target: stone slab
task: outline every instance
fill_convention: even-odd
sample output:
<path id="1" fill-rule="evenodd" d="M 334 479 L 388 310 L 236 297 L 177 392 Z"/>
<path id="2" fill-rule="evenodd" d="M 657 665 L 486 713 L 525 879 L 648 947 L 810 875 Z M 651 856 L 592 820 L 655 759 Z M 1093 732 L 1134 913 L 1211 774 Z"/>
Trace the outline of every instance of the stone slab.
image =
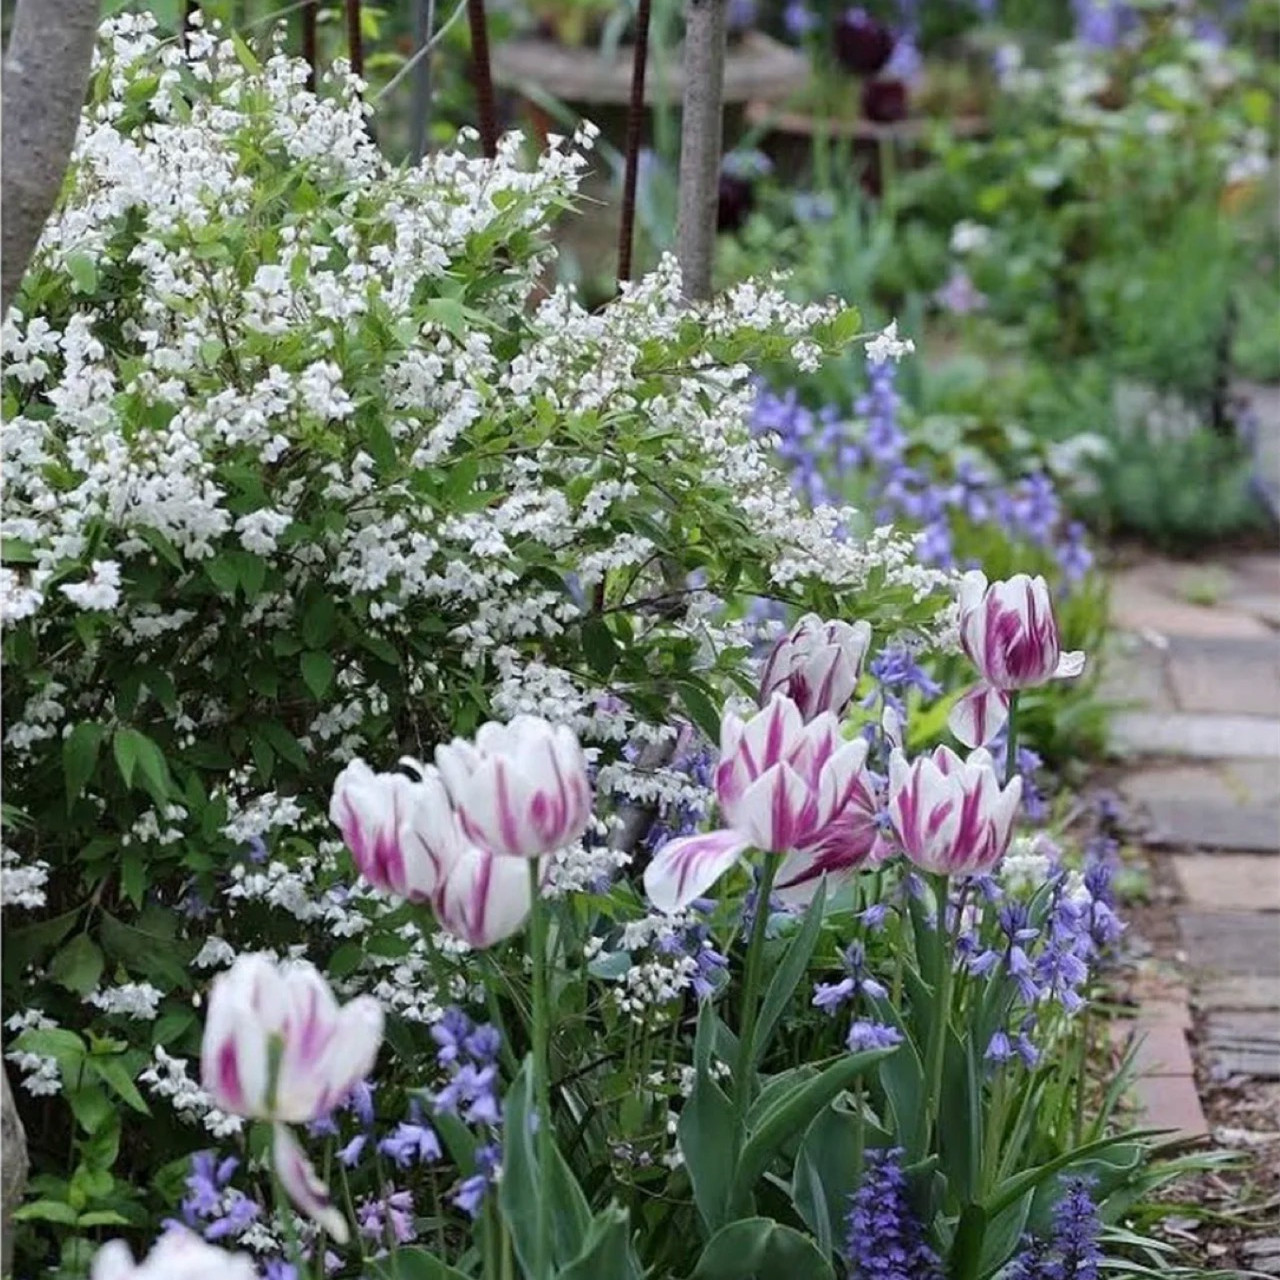
<path id="1" fill-rule="evenodd" d="M 1208 980 L 1199 986 L 1194 998 L 1198 1007 L 1214 1010 L 1280 1010 L 1280 977 L 1237 976 Z"/>
<path id="2" fill-rule="evenodd" d="M 1255 911 L 1280 912 L 1280 858 L 1274 855 L 1211 854 L 1173 857 L 1174 874 L 1184 897 L 1193 908 L 1209 911 Z"/>
<path id="3" fill-rule="evenodd" d="M 1271 634 L 1270 629 L 1251 614 L 1230 608 L 1196 605 L 1177 598 L 1172 591 L 1134 577 L 1132 570 L 1113 575 L 1110 610 L 1113 625 L 1122 630 L 1158 636 L 1180 635 L 1207 638 L 1265 638 Z"/>
<path id="4" fill-rule="evenodd" d="M 1172 1131 L 1174 1140 L 1184 1142 L 1194 1141 L 1208 1136 L 1210 1129 L 1199 1098 L 1193 1077 L 1186 1075 L 1140 1076 L 1135 1083 L 1136 1099 L 1145 1124 L 1155 1128 Z"/>
<path id="5" fill-rule="evenodd" d="M 1130 805 L 1146 806 L 1169 801 L 1181 801 L 1191 797 L 1216 805 L 1268 808 L 1280 815 L 1280 765 L 1270 761 L 1224 760 L 1198 763 L 1149 764 L 1127 771 L 1117 786 Z"/>
<path id="6" fill-rule="evenodd" d="M 1280 638 L 1202 638 L 1172 636 L 1166 656 L 1168 679 L 1178 707 L 1185 711 L 1280 717 Z"/>
<path id="7" fill-rule="evenodd" d="M 1166 677 L 1166 661 L 1164 651 L 1152 645 L 1139 642 L 1131 645 L 1114 645 L 1103 655 L 1103 672 L 1098 688 L 1098 698 L 1114 707 L 1172 712 L 1176 710 L 1172 689 Z"/>
<path id="8" fill-rule="evenodd" d="M 1209 912 L 1187 909 L 1178 912 L 1178 924 L 1187 963 L 1194 972 L 1207 978 L 1222 978 L 1252 976 L 1280 979 L 1280 917 L 1270 913 L 1225 911 Z"/>
<path id="9" fill-rule="evenodd" d="M 1125 753 L 1205 759 L 1263 758 L 1280 760 L 1280 721 L 1248 716 L 1200 714 L 1187 712 L 1164 714 L 1125 710 L 1115 715 L 1111 723 L 1111 743 L 1114 749 Z"/>
<path id="10" fill-rule="evenodd" d="M 1233 609 L 1246 613 L 1273 629 L 1280 630 L 1280 595 L 1270 595 L 1258 593 L 1243 593 L 1231 596 L 1231 605 Z"/>
<path id="11" fill-rule="evenodd" d="M 1241 1074 L 1268 1079 L 1280 1079 L 1280 1011 L 1229 1012 L 1210 1012 L 1206 1021 L 1205 1044 L 1213 1068 L 1223 1075 Z"/>
<path id="12" fill-rule="evenodd" d="M 1236 807 L 1185 799 L 1150 803 L 1147 807 L 1152 825 L 1143 838 L 1146 843 L 1159 847 L 1217 849 L 1240 852 L 1261 851 L 1280 852 L 1280 811 L 1244 806 Z"/>
<path id="13" fill-rule="evenodd" d="M 1143 1076 L 1194 1075 L 1194 1065 L 1183 1026 L 1172 1020 L 1149 1023 L 1141 1020 L 1134 1025 L 1130 1034 L 1134 1045 L 1134 1066 L 1136 1073 Z"/>

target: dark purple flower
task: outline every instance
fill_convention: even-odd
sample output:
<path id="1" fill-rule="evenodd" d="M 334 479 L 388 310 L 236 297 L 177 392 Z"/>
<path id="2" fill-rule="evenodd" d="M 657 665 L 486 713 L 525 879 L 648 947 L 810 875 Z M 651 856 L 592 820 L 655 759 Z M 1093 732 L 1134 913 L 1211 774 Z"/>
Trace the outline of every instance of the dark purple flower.
<path id="1" fill-rule="evenodd" d="M 884 124 L 897 123 L 908 116 L 908 97 L 907 86 L 903 81 L 895 79 L 874 79 L 864 83 L 861 97 L 863 114 L 872 122 Z"/>
<path id="2" fill-rule="evenodd" d="M 888 62 L 894 51 L 895 38 L 892 31 L 861 8 L 849 8 L 837 19 L 834 30 L 834 50 L 836 58 L 846 69 L 859 76 L 872 76 L 878 73 Z"/>

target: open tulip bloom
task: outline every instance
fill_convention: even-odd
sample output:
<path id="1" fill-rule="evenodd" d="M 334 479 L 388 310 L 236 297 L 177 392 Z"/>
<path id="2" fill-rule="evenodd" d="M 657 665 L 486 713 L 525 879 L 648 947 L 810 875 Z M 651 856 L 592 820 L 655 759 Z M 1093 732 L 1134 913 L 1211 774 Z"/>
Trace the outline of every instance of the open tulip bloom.
<path id="1" fill-rule="evenodd" d="M 826 622 L 812 613 L 800 619 L 788 634 L 778 640 L 764 666 L 761 679 L 760 704 L 766 706 L 774 694 L 782 693 L 796 703 L 806 722 L 826 710 L 841 716 L 855 693 L 872 635 L 870 625 L 863 620 L 852 624 L 839 621 Z"/>
<path id="2" fill-rule="evenodd" d="M 965 761 L 944 745 L 909 762 L 901 750 L 895 748 L 890 757 L 888 809 L 892 826 L 908 858 L 924 871 L 947 876 L 978 874 L 991 871 L 1007 850 L 1021 797 L 1022 778 L 1015 778 L 1002 789 L 991 756 L 983 749 L 976 750 Z"/>
<path id="3" fill-rule="evenodd" d="M 276 1122 L 273 1152 L 276 1172 L 294 1203 L 341 1242 L 347 1238 L 347 1226 L 284 1123 L 304 1123 L 328 1114 L 372 1068 L 382 1039 L 383 1013 L 376 999 L 364 995 L 340 1007 L 323 976 L 308 962 L 277 963 L 264 954 L 242 955 L 229 970 L 216 978 L 210 992 L 202 1049 L 202 1082 L 218 1107 L 237 1115 Z"/>
<path id="4" fill-rule="evenodd" d="M 534 716 L 518 715 L 508 723 L 488 722 L 480 728 L 473 743 L 459 738 L 435 751 L 436 764 L 467 836 L 481 847 L 503 856 L 537 857 L 565 846 L 583 833 L 591 816 L 592 796 L 583 750 L 571 729 Z"/>
<path id="5" fill-rule="evenodd" d="M 1084 669 L 1085 655 L 1080 651 L 1063 652 L 1047 583 L 1043 577 L 1019 574 L 1007 580 L 990 583 L 980 570 L 965 573 L 959 595 L 961 644 L 983 680 L 963 695 L 951 712 L 949 728 L 964 745 L 976 748 L 992 741 L 1008 719 L 1011 694 L 1058 679 L 1078 677 Z"/>
<path id="6" fill-rule="evenodd" d="M 657 909 L 672 913 L 690 904 L 736 863 L 748 847 L 781 856 L 773 890 L 786 901 L 803 904 L 811 900 L 822 876 L 845 877 L 876 860 L 884 850 L 875 821 L 874 789 L 865 764 L 868 747 L 865 738 L 844 741 L 835 714 L 823 711 L 807 724 L 793 699 L 778 693 L 765 708 L 745 722 L 730 712 L 724 716 L 721 733 L 721 759 L 716 772 L 716 793 L 726 828 L 669 841 L 659 850 L 643 875 L 647 895 Z"/>
<path id="7" fill-rule="evenodd" d="M 476 843 L 468 834 L 437 769 L 407 759 L 401 763 L 417 772 L 417 778 L 403 773 L 375 773 L 362 760 L 349 763 L 335 782 L 330 811 L 363 877 L 379 891 L 417 903 L 429 904 L 443 930 L 475 947 L 484 949 L 512 935 L 522 927 L 532 907 L 527 858 L 502 856 Z"/>

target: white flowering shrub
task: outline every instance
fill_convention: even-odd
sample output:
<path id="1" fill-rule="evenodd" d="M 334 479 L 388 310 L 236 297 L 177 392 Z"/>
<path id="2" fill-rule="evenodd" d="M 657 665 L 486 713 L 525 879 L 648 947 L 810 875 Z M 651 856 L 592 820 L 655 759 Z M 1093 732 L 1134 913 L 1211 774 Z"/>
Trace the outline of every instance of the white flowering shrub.
<path id="1" fill-rule="evenodd" d="M 193 1084 L 201 990 L 244 946 L 310 956 L 348 987 L 374 991 L 405 1029 L 467 990 L 468 966 L 455 945 L 457 990 L 424 983 L 424 944 L 411 922 L 354 888 L 324 811 L 333 775 L 357 753 L 418 755 L 487 716 L 531 711 L 571 724 L 589 746 L 604 795 L 687 799 L 689 778 L 632 763 L 634 747 L 675 732 L 679 721 L 713 731 L 721 698 L 740 681 L 753 636 L 747 605 L 755 597 L 868 619 L 880 634 L 937 632 L 947 579 L 912 562 L 909 543 L 885 529 L 863 544 L 844 539 L 849 512 L 803 509 L 748 426 L 751 364 L 790 356 L 807 366 L 856 337 L 857 314 L 744 284 L 708 308 L 683 309 L 672 263 L 593 314 L 543 282 L 552 256 L 546 226 L 572 200 L 591 135 L 560 141 L 528 167 L 513 136 L 493 163 L 450 149 L 410 171 L 388 165 L 365 134 L 363 108 L 342 74 L 310 94 L 304 66 L 279 54 L 260 64 L 240 42 L 195 29 L 187 54 L 133 16 L 108 22 L 65 195 L 5 326 L 4 540 L 5 906 L 24 913 L 6 921 L 5 995 L 18 1008 L 7 1055 L 43 1103 L 26 1105 L 35 1148 L 75 1153 L 69 1179 L 47 1174 L 26 1217 L 70 1227 L 138 1220 L 155 1168 L 231 1124 Z M 599 829 L 560 859 L 559 884 L 578 888 L 627 861 Z M 120 1103 L 150 1120 L 121 1126 Z"/>

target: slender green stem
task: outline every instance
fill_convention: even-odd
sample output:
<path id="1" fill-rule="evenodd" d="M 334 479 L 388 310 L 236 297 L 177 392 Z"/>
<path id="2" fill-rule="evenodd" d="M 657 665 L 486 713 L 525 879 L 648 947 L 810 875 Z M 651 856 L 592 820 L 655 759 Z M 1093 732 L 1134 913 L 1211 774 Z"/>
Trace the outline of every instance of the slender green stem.
<path id="1" fill-rule="evenodd" d="M 358 1222 L 357 1214 L 346 1165 L 339 1160 L 339 1175 L 342 1187 L 344 1201 L 350 1222 L 354 1225 Z M 362 1234 L 357 1230 L 355 1234 L 355 1242 L 359 1257 L 361 1271 L 363 1271 L 366 1259 L 366 1255 Z"/>
<path id="2" fill-rule="evenodd" d="M 946 875 L 932 877 L 935 889 L 939 959 L 934 991 L 933 1023 L 929 1042 L 928 1089 L 926 1100 L 926 1128 L 930 1129 L 940 1114 L 942 1077 L 951 998 L 952 967 L 947 924 L 947 911 L 949 892 L 949 881 Z"/>
<path id="3" fill-rule="evenodd" d="M 294 1210 L 274 1158 L 274 1140 L 271 1145 L 272 1157 L 270 1163 L 274 1197 L 276 1204 L 284 1219 L 285 1255 L 301 1276 L 304 1270 L 304 1263 Z"/>
<path id="4" fill-rule="evenodd" d="M 549 1031 L 547 977 L 547 931 L 546 904 L 542 897 L 538 859 L 529 859 L 531 906 L 529 938 L 533 970 L 532 1015 L 532 1036 L 534 1085 L 538 1119 L 536 1147 L 541 1193 L 537 1201 L 538 1207 L 534 1280 L 548 1280 L 552 1272 L 550 1216 L 551 1200 L 547 1191 L 550 1185 L 552 1128 L 549 1081 Z"/>
<path id="5" fill-rule="evenodd" d="M 1006 787 L 1017 774 L 1017 731 L 1018 703 L 1019 695 L 1017 691 L 1012 691 L 1010 696 L 1007 725 L 1007 738 L 1004 782 Z"/>
<path id="6" fill-rule="evenodd" d="M 772 888 L 776 873 L 778 860 L 775 855 L 765 854 L 757 893 L 755 913 L 745 959 L 742 1009 L 739 1030 L 739 1047 L 735 1089 L 739 1113 L 744 1121 L 753 1096 L 754 1068 L 753 1044 L 758 1008 L 760 976 Z"/>

